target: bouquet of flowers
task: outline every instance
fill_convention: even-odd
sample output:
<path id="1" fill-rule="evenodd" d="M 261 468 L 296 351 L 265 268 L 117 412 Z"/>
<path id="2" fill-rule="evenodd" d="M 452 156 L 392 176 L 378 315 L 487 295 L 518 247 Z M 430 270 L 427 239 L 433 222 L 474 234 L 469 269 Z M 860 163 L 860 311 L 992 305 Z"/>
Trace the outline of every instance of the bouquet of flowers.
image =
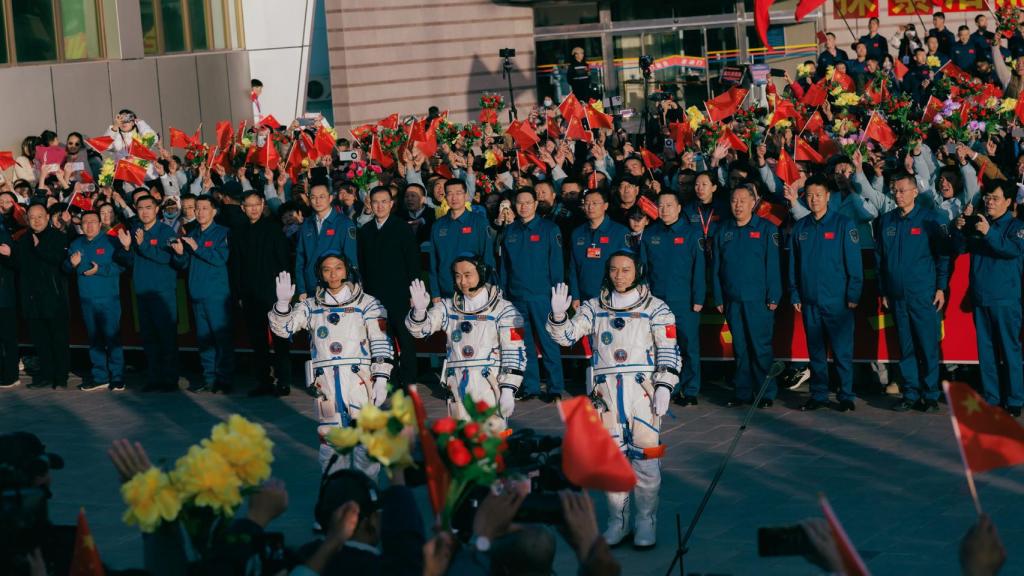
<path id="1" fill-rule="evenodd" d="M 483 138 L 484 134 L 483 126 L 479 123 L 468 123 L 461 126 L 460 135 L 467 149 L 472 148 L 475 143 Z"/>
<path id="2" fill-rule="evenodd" d="M 105 157 L 98 178 L 98 185 L 102 187 L 108 187 L 112 186 L 114 180 L 115 164 L 114 160 L 109 157 Z"/>
<path id="3" fill-rule="evenodd" d="M 798 78 L 803 78 L 811 76 L 813 68 L 813 64 L 799 64 L 797 67 L 797 74 Z"/>
<path id="4" fill-rule="evenodd" d="M 156 144 L 157 140 L 157 136 L 153 131 L 148 131 L 140 135 L 135 132 L 132 136 L 133 140 L 135 140 L 139 142 L 147 148 L 152 148 Z"/>
<path id="5" fill-rule="evenodd" d="M 367 191 L 371 187 L 372 183 L 379 181 L 379 176 L 382 172 L 382 168 L 376 164 L 369 164 L 362 160 L 357 160 L 349 163 L 348 170 L 345 175 L 347 180 L 353 183 L 361 191 Z"/>
<path id="6" fill-rule="evenodd" d="M 497 112 L 503 109 L 505 105 L 503 97 L 496 93 L 484 93 L 480 98 L 481 111 L 478 119 L 482 123 L 496 124 L 498 120 Z"/>
<path id="7" fill-rule="evenodd" d="M 394 129 L 388 128 L 380 125 L 377 130 L 377 138 L 382 150 L 386 153 L 393 154 L 408 140 L 408 133 L 400 126 Z"/>
<path id="8" fill-rule="evenodd" d="M 1000 7 L 998 1 L 995 16 L 997 23 L 996 33 L 1008 39 L 1012 38 L 1021 23 L 1022 17 L 1020 10 L 1014 6 L 1014 2 L 1003 2 Z"/>
<path id="9" fill-rule="evenodd" d="M 733 132 L 750 147 L 753 143 L 768 112 L 766 108 L 760 108 L 753 106 L 738 109 L 734 115 L 734 119 Z"/>
<path id="10" fill-rule="evenodd" d="M 477 193 L 482 198 L 494 191 L 495 185 L 492 179 L 486 175 L 483 171 L 476 172 L 475 184 Z"/>
<path id="11" fill-rule="evenodd" d="M 408 466 L 412 464 L 410 427 L 415 426 L 415 416 L 411 400 L 400 390 L 390 395 L 391 405 L 390 410 L 383 410 L 371 404 L 362 407 L 354 427 L 335 427 L 323 438 L 339 454 L 348 455 L 359 446 L 364 447 L 369 457 L 384 466 L 390 475 L 392 465 Z"/>
<path id="12" fill-rule="evenodd" d="M 459 124 L 450 122 L 443 117 L 436 128 L 436 138 L 439 145 L 447 144 L 449 146 L 454 145 L 456 139 L 460 136 L 461 128 Z"/>
<path id="13" fill-rule="evenodd" d="M 189 167 L 195 168 L 206 163 L 210 150 L 208 144 L 198 143 L 191 143 L 186 150 L 184 159 L 184 163 Z"/>
<path id="14" fill-rule="evenodd" d="M 972 131 L 970 126 L 971 118 L 971 111 L 960 101 L 949 98 L 943 104 L 943 109 L 933 117 L 933 122 L 938 128 L 944 139 L 951 139 L 957 142 L 967 142 L 970 138 Z M 979 129 L 976 124 L 973 129 Z"/>

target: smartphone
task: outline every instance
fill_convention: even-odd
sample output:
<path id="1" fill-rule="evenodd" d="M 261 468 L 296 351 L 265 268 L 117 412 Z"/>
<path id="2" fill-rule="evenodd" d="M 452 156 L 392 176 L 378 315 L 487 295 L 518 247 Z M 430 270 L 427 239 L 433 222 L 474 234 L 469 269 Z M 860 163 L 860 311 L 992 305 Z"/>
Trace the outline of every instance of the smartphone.
<path id="1" fill-rule="evenodd" d="M 782 69 L 774 68 L 770 68 L 770 76 L 773 77 L 782 78 L 786 76 L 786 71 Z"/>
<path id="2" fill-rule="evenodd" d="M 664 144 L 664 148 L 666 151 L 670 150 L 674 151 L 675 147 L 674 144 L 674 140 L 671 138 L 665 138 Z"/>
<path id="3" fill-rule="evenodd" d="M 341 162 L 352 162 L 358 160 L 358 153 L 355 151 L 347 151 L 343 152 L 339 152 L 339 158 Z"/>
<path id="4" fill-rule="evenodd" d="M 944 151 L 948 154 L 955 154 L 957 149 L 958 144 L 955 142 L 950 142 L 944 145 Z"/>
<path id="5" fill-rule="evenodd" d="M 73 162 L 71 163 L 70 164 L 70 169 L 74 172 L 80 172 L 85 170 L 84 162 Z"/>

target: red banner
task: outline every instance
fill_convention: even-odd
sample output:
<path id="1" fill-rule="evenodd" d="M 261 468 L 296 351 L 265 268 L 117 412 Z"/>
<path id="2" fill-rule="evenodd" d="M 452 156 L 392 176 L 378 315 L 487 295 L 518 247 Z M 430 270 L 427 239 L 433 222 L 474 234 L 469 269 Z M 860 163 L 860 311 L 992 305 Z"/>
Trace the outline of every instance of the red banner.
<path id="1" fill-rule="evenodd" d="M 834 0 L 833 7 L 833 15 L 837 18 L 855 19 L 875 17 L 879 17 L 879 0 Z M 952 0 L 966 2 L 972 0 Z"/>
<path id="2" fill-rule="evenodd" d="M 984 0 L 942 0 L 941 11 L 948 13 L 979 11 L 987 11 L 986 5 Z"/>
<path id="3" fill-rule="evenodd" d="M 888 16 L 929 15 L 931 15 L 933 7 L 932 0 L 889 0 L 888 5 Z"/>

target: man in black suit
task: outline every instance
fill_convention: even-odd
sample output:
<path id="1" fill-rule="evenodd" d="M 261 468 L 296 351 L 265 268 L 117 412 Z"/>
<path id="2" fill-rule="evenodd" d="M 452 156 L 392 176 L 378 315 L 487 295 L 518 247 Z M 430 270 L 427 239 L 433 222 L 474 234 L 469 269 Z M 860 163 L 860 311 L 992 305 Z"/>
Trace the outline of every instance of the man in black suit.
<path id="1" fill-rule="evenodd" d="M 274 386 L 270 373 L 270 353 L 268 341 L 269 330 L 267 313 L 276 302 L 275 279 L 280 272 L 292 270 L 293 266 L 289 251 L 289 245 L 280 225 L 275 219 L 264 215 L 265 200 L 257 191 L 249 191 L 244 195 L 241 206 L 245 216 L 244 222 L 240 222 L 232 229 L 231 236 L 229 264 L 231 282 L 242 309 L 249 342 L 253 349 L 253 366 L 258 385 L 249 395 L 288 395 L 291 386 L 290 347 L 288 340 L 273 335 L 274 371 L 278 383 Z"/>
<path id="2" fill-rule="evenodd" d="M 379 300 L 387 311 L 389 332 L 400 348 L 399 362 L 401 383 L 405 385 L 417 382 L 415 341 L 405 327 L 404 320 L 410 306 L 409 284 L 420 276 L 420 258 L 419 247 L 412 229 L 400 217 L 390 214 L 394 205 L 389 188 L 378 185 L 371 190 L 368 198 L 374 218 L 359 229 L 356 242 L 358 251 L 359 269 L 364 290 Z"/>
<path id="3" fill-rule="evenodd" d="M 396 211 L 396 216 L 407 223 L 415 233 L 417 244 L 421 244 L 430 240 L 431 228 L 435 219 L 435 214 L 433 209 L 426 205 L 426 189 L 418 183 L 410 183 L 405 188 L 402 200 L 403 207 Z"/>

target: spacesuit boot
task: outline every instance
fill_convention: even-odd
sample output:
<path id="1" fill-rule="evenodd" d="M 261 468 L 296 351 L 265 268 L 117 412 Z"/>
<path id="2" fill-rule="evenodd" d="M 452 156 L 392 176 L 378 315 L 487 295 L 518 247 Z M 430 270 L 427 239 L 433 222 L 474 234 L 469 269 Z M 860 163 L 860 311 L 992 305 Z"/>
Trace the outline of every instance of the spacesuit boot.
<path id="1" fill-rule="evenodd" d="M 607 527 L 603 535 L 605 540 L 609 546 L 615 546 L 622 542 L 629 534 L 628 526 L 629 504 L 630 492 L 607 492 L 608 504 L 608 520 Z"/>
<path id="2" fill-rule="evenodd" d="M 649 459 L 645 460 L 636 460 L 631 462 L 637 477 L 637 483 L 634 489 L 636 508 L 634 546 L 639 549 L 653 548 L 656 543 L 656 527 L 659 492 L 661 482 L 660 461 L 656 459 Z"/>

